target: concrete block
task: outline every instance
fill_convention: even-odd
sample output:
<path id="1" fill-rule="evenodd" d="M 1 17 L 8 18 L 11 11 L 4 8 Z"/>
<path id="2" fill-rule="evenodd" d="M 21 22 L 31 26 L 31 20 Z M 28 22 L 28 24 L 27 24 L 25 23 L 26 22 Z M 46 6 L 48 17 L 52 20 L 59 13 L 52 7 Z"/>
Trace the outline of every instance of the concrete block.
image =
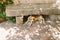
<path id="1" fill-rule="evenodd" d="M 20 17 L 16 17 L 16 24 L 18 24 L 22 25 L 23 23 L 23 16 L 18 16 Z"/>

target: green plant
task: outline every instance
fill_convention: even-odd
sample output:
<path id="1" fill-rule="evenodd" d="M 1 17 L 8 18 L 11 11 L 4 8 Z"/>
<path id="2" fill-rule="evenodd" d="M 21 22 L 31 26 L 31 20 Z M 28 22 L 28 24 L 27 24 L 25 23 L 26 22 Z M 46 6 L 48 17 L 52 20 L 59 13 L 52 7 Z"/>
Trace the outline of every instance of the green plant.
<path id="1" fill-rule="evenodd" d="M 5 18 L 9 21 L 11 21 L 15 23 L 16 22 L 16 18 L 14 17 L 7 17 Z"/>
<path id="2" fill-rule="evenodd" d="M 16 21 L 15 17 L 6 17 L 5 9 L 6 7 L 5 3 L 2 2 L 4 1 L 0 1 L 0 18 L 3 18 L 8 20 L 14 22 Z M 8 4 L 12 4 L 13 3 L 12 0 L 8 0 L 8 2 L 7 0 Z"/>

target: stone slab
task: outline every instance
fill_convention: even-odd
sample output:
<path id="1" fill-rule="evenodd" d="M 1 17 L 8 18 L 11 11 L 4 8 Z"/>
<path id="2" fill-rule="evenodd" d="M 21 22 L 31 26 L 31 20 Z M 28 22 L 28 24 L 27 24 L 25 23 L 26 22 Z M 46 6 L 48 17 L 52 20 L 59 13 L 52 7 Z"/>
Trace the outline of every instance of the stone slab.
<path id="1" fill-rule="evenodd" d="M 14 4 L 26 3 L 55 3 L 57 1 L 55 0 L 13 0 Z"/>
<path id="2" fill-rule="evenodd" d="M 23 4 L 15 5 L 11 5 L 6 7 L 6 16 L 18 16 L 23 15 L 27 15 L 40 14 L 49 14 L 50 10 L 55 8 L 52 7 L 52 4 L 44 4 L 40 3 L 42 4 L 38 3 L 36 4 Z M 50 12 L 50 14 L 51 14 L 51 13 Z"/>

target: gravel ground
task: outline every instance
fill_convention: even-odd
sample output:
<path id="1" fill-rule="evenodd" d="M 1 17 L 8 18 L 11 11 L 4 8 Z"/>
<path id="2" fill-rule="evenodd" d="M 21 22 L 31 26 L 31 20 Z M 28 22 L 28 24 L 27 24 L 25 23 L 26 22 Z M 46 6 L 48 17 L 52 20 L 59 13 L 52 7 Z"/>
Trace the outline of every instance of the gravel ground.
<path id="1" fill-rule="evenodd" d="M 48 21 L 46 23 L 42 23 L 42 25 L 39 21 L 34 23 L 30 26 L 25 26 L 26 24 L 23 26 L 17 25 L 11 22 L 7 21 L 0 24 L 0 40 L 60 40 L 60 22 L 58 21 L 54 22 Z"/>

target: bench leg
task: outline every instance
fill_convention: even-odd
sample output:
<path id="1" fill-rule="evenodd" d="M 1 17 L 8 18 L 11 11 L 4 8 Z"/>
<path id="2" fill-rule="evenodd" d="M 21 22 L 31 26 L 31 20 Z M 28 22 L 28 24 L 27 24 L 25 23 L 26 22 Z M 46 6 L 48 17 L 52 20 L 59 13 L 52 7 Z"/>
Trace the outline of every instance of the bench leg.
<path id="1" fill-rule="evenodd" d="M 23 22 L 23 16 L 18 16 L 20 17 L 16 17 L 16 24 L 21 24 L 22 26 Z"/>

